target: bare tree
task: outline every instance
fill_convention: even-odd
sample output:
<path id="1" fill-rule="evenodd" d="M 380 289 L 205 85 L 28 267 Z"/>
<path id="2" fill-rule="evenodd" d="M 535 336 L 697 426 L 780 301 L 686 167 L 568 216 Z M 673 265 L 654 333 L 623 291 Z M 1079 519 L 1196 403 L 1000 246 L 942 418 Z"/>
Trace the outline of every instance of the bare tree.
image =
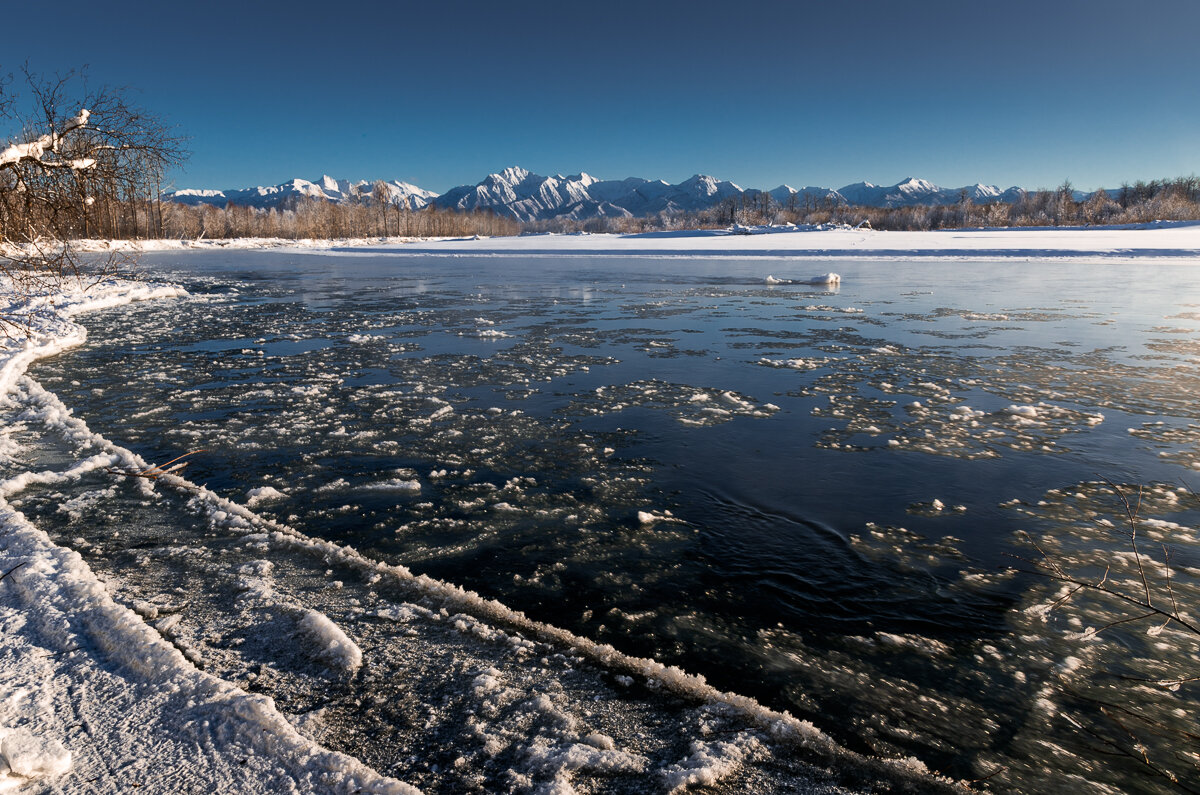
<path id="1" fill-rule="evenodd" d="M 129 102 L 127 90 L 89 87 L 84 72 L 72 72 L 46 79 L 24 68 L 19 93 L 11 76 L 0 79 L 0 274 L 9 280 L 18 294 L 33 299 L 51 294 L 73 283 L 81 286 L 123 268 L 129 258 L 119 252 L 82 260 L 75 240 L 93 236 L 120 237 L 123 231 L 137 236 L 159 234 L 163 224 L 157 195 L 167 169 L 184 161 L 183 139 L 157 118 Z M 0 315 L 0 332 L 7 333 L 22 326 L 14 318 Z"/>

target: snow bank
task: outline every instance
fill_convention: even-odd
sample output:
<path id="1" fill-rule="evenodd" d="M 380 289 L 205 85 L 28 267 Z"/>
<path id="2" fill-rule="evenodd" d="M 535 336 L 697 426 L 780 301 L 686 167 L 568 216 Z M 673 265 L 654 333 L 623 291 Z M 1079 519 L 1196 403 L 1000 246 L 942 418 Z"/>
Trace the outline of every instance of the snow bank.
<path id="1" fill-rule="evenodd" d="M 920 259 L 967 260 L 1090 259 L 1133 264 L 1156 260 L 1181 261 L 1200 259 L 1200 222 L 1153 222 L 1123 226 L 963 229 L 903 232 L 829 225 L 748 228 L 752 234 L 737 234 L 724 230 L 691 230 L 622 235 L 610 234 L 546 234 L 491 238 L 426 238 L 388 237 L 325 239 L 240 238 L 227 240 L 73 241 L 72 245 L 79 251 L 126 251 L 149 252 L 234 249 L 275 249 L 348 256 L 384 253 L 419 256 L 621 256 L 730 258 L 761 257 L 872 260 L 890 261 Z M 806 283 L 779 276 L 775 283 Z"/>
<path id="2" fill-rule="evenodd" d="M 103 761 L 106 756 L 156 760 L 165 768 L 184 770 L 218 791 L 271 792 L 287 790 L 400 794 L 418 792 L 407 784 L 383 777 L 354 758 L 328 751 L 299 734 L 266 697 L 252 695 L 199 669 L 132 610 L 117 604 L 77 552 L 57 546 L 8 502 L 8 497 L 32 485 L 67 481 L 104 466 L 145 468 L 141 458 L 94 435 L 56 399 L 22 374 L 33 360 L 84 342 L 87 333 L 69 318 L 79 312 L 149 299 L 187 296 L 176 287 L 109 280 L 89 290 L 21 303 L 6 283 L 0 282 L 0 306 L 21 317 L 28 327 L 25 338 L 0 340 L 0 403 L 18 389 L 41 396 L 40 420 L 64 427 L 69 438 L 88 439 L 103 451 L 61 472 L 21 473 L 0 483 L 0 529 L 6 542 L 0 552 L 0 569 L 8 574 L 0 584 L 0 733 L 0 790 L 32 782 L 72 776 L 75 750 L 92 760 L 87 769 L 92 791 L 119 792 L 131 785 Z M 332 622 L 313 617 L 307 624 L 342 665 L 354 665 L 356 648 Z M 68 733 L 86 712 L 86 733 L 71 740 Z"/>

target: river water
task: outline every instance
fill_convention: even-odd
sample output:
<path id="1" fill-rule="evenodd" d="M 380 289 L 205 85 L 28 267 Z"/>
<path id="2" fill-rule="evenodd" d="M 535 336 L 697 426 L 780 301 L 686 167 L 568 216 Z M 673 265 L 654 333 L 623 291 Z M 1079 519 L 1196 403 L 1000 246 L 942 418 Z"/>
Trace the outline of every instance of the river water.
<path id="1" fill-rule="evenodd" d="M 492 597 L 543 622 L 704 676 L 714 685 L 803 718 L 860 754 L 918 757 L 932 769 L 997 790 L 1040 791 L 1069 779 L 1095 789 L 1166 791 L 1197 772 L 1196 744 L 1179 733 L 1195 723 L 1197 690 L 1168 680 L 1195 675 L 1196 637 L 1173 624 L 1156 634 L 1149 619 L 1088 633 L 1137 610 L 1087 590 L 1048 611 L 1060 585 L 1034 573 L 1047 553 L 1066 572 L 1152 595 L 1152 604 L 1194 605 L 1200 453 L 1200 272 L 1180 264 L 1136 266 L 1054 261 L 885 263 L 665 258 L 446 257 L 238 252 L 147 256 L 148 275 L 186 287 L 192 299 L 129 306 L 85 316 L 89 343 L 31 368 L 30 375 L 105 437 L 159 463 L 192 450 L 188 478 L 303 532 Z M 85 548 L 95 514 L 44 509 L 39 521 Z M 1121 494 L 1133 502 L 1147 558 L 1138 572 Z M 834 269 L 843 277 L 836 287 L 800 283 Z"/>

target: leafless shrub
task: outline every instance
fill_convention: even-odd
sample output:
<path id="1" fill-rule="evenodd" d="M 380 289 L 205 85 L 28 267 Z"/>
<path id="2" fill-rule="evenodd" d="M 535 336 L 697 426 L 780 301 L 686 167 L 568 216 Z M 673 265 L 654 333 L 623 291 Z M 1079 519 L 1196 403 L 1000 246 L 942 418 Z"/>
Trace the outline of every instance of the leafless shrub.
<path id="1" fill-rule="evenodd" d="M 129 91 L 107 87 L 91 88 L 84 73 L 74 71 L 48 79 L 23 68 L 19 93 L 11 76 L 0 79 L 0 274 L 7 278 L 18 295 L 33 299 L 48 296 L 67 286 L 87 287 L 87 281 L 122 270 L 130 261 L 120 250 L 84 260 L 74 240 L 89 237 L 149 236 L 162 225 L 161 208 L 155 203 L 166 169 L 183 161 L 182 139 L 156 118 L 129 101 Z M 0 333 L 23 328 L 23 324 L 9 312 L 0 312 Z"/>

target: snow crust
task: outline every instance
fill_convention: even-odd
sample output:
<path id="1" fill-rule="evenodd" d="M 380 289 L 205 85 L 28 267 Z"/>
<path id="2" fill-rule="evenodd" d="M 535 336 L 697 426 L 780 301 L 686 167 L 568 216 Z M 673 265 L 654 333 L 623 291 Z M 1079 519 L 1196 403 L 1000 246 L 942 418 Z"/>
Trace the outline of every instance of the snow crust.
<path id="1" fill-rule="evenodd" d="M 69 771 L 71 766 L 71 755 L 59 740 L 42 738 L 35 735 L 27 728 L 23 727 L 11 730 L 0 729 L 0 787 L 0 792 L 15 788 L 28 781 L 61 776 Z"/>

